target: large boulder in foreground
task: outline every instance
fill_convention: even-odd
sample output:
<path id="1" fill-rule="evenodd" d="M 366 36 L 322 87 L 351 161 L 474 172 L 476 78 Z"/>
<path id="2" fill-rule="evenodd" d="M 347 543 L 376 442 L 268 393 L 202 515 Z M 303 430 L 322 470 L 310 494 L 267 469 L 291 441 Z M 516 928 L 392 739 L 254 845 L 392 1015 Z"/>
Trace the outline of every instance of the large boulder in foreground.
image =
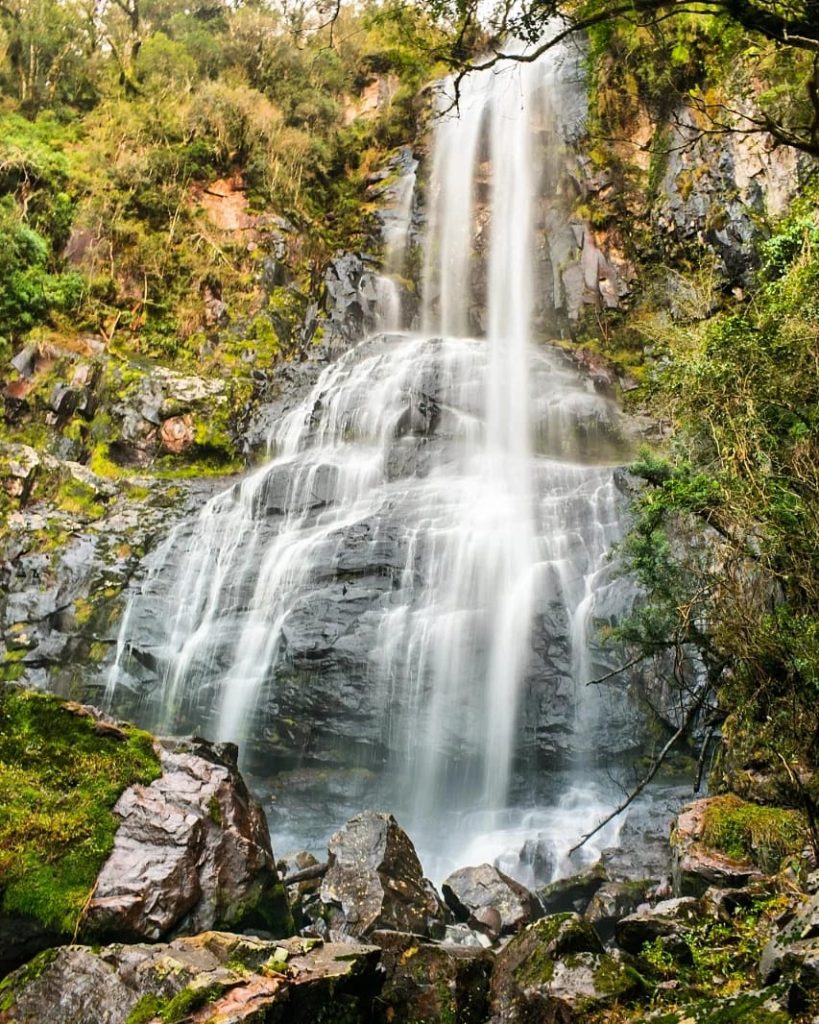
<path id="1" fill-rule="evenodd" d="M 424 878 L 422 868 L 412 842 L 391 814 L 368 811 L 354 816 L 331 839 L 328 847 L 329 867 L 322 881 L 320 897 L 326 908 L 331 933 L 362 939 L 376 929 L 399 931 L 435 937 L 442 934 L 448 915 L 432 884 Z"/>
<path id="2" fill-rule="evenodd" d="M 33 1024 L 67 1022 L 74 1024 L 159 1024 L 170 1021 L 202 1022 L 286 1022 L 290 1024 L 313 1024 L 330 1005 L 338 1009 L 347 1024 L 370 1021 L 370 1005 L 381 981 L 376 975 L 379 950 L 361 945 L 324 945 L 321 941 L 296 939 L 272 941 L 226 933 L 210 932 L 179 939 L 169 944 L 112 945 L 105 947 L 69 946 L 43 952 L 31 963 L 8 976 L 0 986 L 0 1019 L 6 1024 Z"/>
<path id="3" fill-rule="evenodd" d="M 487 1020 L 489 988 L 493 959 L 488 951 L 478 948 L 428 942 L 408 933 L 378 931 L 373 933 L 370 940 L 382 949 L 381 966 L 386 980 L 374 1007 L 376 1024 L 416 1024 L 420 1022 L 446 1022 L 450 1024 L 483 1024 Z"/>
<path id="4" fill-rule="evenodd" d="M 605 953 L 593 928 L 573 912 L 544 918 L 530 925 L 511 939 L 497 957 L 491 987 L 492 1020 L 509 1024 L 569 1024 L 579 1014 L 589 1013 L 638 995 L 644 986 L 641 977 L 618 956 Z"/>
<path id="5" fill-rule="evenodd" d="M 194 740 L 162 745 L 145 732 L 112 720 L 94 709 L 46 695 L 0 685 L 0 977 L 46 947 L 73 940 L 153 940 L 215 927 L 254 928 L 278 935 L 290 934 L 291 922 L 284 890 L 275 869 L 264 812 L 250 797 L 236 766 L 236 748 Z"/>
<path id="6" fill-rule="evenodd" d="M 471 927 L 485 932 L 495 938 L 503 934 L 513 933 L 542 916 L 543 912 L 538 899 L 528 889 L 490 864 L 483 864 L 478 866 L 458 869 L 447 878 L 442 885 L 442 893 L 447 904 L 453 912 L 457 920 L 465 922 Z"/>
<path id="7" fill-rule="evenodd" d="M 285 892 L 277 873 L 264 812 L 250 796 L 237 767 L 237 748 L 231 744 L 215 745 L 199 739 L 157 745 L 162 775 L 148 786 L 134 785 L 123 793 L 113 810 L 120 821 L 112 852 L 100 872 L 84 918 L 84 929 L 94 935 L 130 941 L 156 940 L 171 934 L 190 934 L 215 928 L 240 930 L 251 926 L 282 937 L 293 930 Z"/>

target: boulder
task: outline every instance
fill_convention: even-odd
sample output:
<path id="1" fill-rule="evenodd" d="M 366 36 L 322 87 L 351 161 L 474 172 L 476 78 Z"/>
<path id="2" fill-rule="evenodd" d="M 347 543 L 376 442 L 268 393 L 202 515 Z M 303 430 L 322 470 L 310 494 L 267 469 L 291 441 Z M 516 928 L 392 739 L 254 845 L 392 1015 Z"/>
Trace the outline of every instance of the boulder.
<path id="1" fill-rule="evenodd" d="M 328 847 L 329 867 L 323 879 L 320 892 L 321 900 L 326 907 L 332 933 L 362 938 L 377 929 L 404 931 L 426 936 L 442 935 L 448 915 L 432 884 L 425 878 L 412 842 L 390 814 L 368 811 L 352 817 L 331 839 Z"/>
<path id="2" fill-rule="evenodd" d="M 475 929 L 484 931 L 494 938 L 519 931 L 525 925 L 542 916 L 542 910 L 536 897 L 525 887 L 489 864 L 483 864 L 476 867 L 461 868 L 449 876 L 442 885 L 442 895 L 458 921 L 465 922 Z"/>
<path id="3" fill-rule="evenodd" d="M 698 900 L 688 897 L 664 901 L 651 908 L 645 908 L 623 918 L 617 922 L 615 929 L 615 938 L 618 946 L 627 952 L 635 954 L 640 953 L 644 945 L 657 939 L 662 939 L 664 947 L 678 958 L 690 962 L 690 952 L 685 941 L 687 925 L 701 917 L 703 912 L 702 904 Z"/>
<path id="4" fill-rule="evenodd" d="M 576 914 L 560 914 L 541 919 L 514 936 L 497 956 L 491 991 L 493 1019 L 508 1024 L 565 1024 L 575 1019 L 575 1013 L 591 1011 L 635 995 L 643 988 L 640 976 L 617 955 L 606 954 L 594 930 Z"/>
<path id="5" fill-rule="evenodd" d="M 614 936 L 615 928 L 620 919 L 635 912 L 646 899 L 646 895 L 652 884 L 650 880 L 639 882 L 605 882 L 593 896 L 583 915 L 585 919 L 591 923 L 603 941 L 608 943 Z"/>
<path id="6" fill-rule="evenodd" d="M 675 895 L 682 897 L 700 897 L 710 885 L 725 888 L 740 888 L 763 877 L 762 873 L 750 862 L 737 860 L 707 846 L 703 843 L 704 817 L 710 798 L 695 801 L 678 815 L 671 837 L 672 857 L 672 882 Z"/>
<path id="7" fill-rule="evenodd" d="M 121 821 L 110 856 L 100 872 L 83 922 L 86 930 L 97 935 L 132 941 L 157 940 L 172 934 L 189 934 L 212 928 L 258 928 L 276 935 L 290 934 L 292 923 L 286 897 L 275 867 L 266 820 L 260 806 L 250 798 L 236 765 L 237 750 L 232 744 L 214 745 L 200 739 L 160 747 L 161 777 L 148 786 L 134 785 L 122 794 L 113 811 Z"/>
<path id="8" fill-rule="evenodd" d="M 796 910 L 781 930 L 770 939 L 762 953 L 759 969 L 763 982 L 769 984 L 783 977 L 791 979 L 798 978 L 804 986 L 813 989 L 819 988 L 819 894 L 815 894 Z"/>
<path id="9" fill-rule="evenodd" d="M 379 1024 L 410 1024 L 419 1021 L 446 1021 L 452 1024 L 481 1024 L 487 1017 L 489 986 L 493 963 L 491 954 L 479 948 L 460 946 L 444 946 L 420 940 L 417 935 L 396 932 L 376 931 L 370 937 L 370 941 L 382 949 L 381 966 L 385 974 L 385 981 L 376 1005 L 375 1021 Z"/>
<path id="10" fill-rule="evenodd" d="M 219 932 L 207 932 L 165 944 L 112 945 L 105 947 L 69 946 L 47 951 L 6 979 L 0 991 L 0 1018 L 7 1024 L 70 1021 L 74 1024 L 123 1024 L 134 1019 L 149 1024 L 182 1019 L 194 1024 L 210 1021 L 285 1021 L 289 1024 L 314 1024 L 328 1003 L 345 1012 L 344 1020 L 354 1024 L 370 1020 L 370 1007 L 379 982 L 375 972 L 380 952 L 372 946 L 324 945 L 321 941 L 293 939 L 276 942 Z"/>
<path id="11" fill-rule="evenodd" d="M 569 912 L 584 913 L 597 890 L 607 881 L 607 873 L 602 864 L 597 863 L 588 871 L 555 881 L 538 891 L 538 897 L 547 915 Z"/>

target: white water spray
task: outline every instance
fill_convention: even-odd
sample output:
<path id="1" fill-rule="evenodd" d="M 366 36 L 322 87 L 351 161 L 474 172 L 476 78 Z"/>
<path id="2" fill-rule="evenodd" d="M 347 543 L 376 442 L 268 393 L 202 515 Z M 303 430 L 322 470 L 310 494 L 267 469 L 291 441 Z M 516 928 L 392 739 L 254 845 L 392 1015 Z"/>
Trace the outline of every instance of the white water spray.
<path id="1" fill-rule="evenodd" d="M 608 462 L 617 458 L 616 410 L 554 350 L 533 345 L 542 185 L 552 158 L 544 139 L 555 136 L 556 62 L 550 57 L 497 74 L 466 79 L 458 110 L 441 117 L 434 139 L 425 252 L 422 332 L 375 335 L 325 369 L 305 400 L 277 425 L 269 440 L 270 462 L 206 504 L 193 529 L 184 524 L 170 535 L 125 616 L 107 694 L 113 703 L 133 666 L 134 632 L 150 613 L 160 622 L 150 658 L 162 668 L 150 723 L 161 730 L 202 729 L 225 741 L 257 742 L 267 728 L 290 729 L 284 709 L 306 699 L 298 688 L 318 687 L 316 720 L 309 723 L 325 758 L 366 742 L 411 833 L 446 813 L 479 812 L 484 827 L 496 831 L 507 809 L 515 762 L 525 756 L 523 701 L 530 710 L 546 699 L 573 703 L 577 747 L 594 746 L 595 696 L 585 688 L 595 601 L 610 584 L 603 559 L 619 532 L 619 502 Z M 401 196 L 381 285 L 383 328 L 399 328 L 403 312 L 394 280 L 404 266 L 412 202 L 411 183 Z M 563 669 L 549 668 L 561 643 L 567 650 Z M 324 692 L 322 679 L 353 693 Z"/>

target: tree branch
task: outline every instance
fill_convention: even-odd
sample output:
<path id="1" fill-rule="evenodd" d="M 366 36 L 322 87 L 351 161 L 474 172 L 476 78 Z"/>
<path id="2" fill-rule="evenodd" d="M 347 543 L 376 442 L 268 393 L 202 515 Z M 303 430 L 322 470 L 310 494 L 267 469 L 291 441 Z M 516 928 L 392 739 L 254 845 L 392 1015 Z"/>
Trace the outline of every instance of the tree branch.
<path id="1" fill-rule="evenodd" d="M 706 699 L 711 689 L 710 685 L 705 685 L 701 691 L 696 701 L 690 707 L 683 722 L 667 742 L 655 759 L 650 769 L 642 779 L 630 792 L 626 799 L 596 825 L 590 832 L 586 834 L 568 851 L 569 855 L 580 849 L 583 845 L 629 806 L 654 778 L 666 757 L 678 740 L 687 732 Z"/>

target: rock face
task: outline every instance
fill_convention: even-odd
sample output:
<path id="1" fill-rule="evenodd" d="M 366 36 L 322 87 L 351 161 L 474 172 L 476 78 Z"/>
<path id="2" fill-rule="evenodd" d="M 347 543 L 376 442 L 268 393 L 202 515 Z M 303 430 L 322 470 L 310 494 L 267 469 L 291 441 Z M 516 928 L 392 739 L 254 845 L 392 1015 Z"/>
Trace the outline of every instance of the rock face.
<path id="1" fill-rule="evenodd" d="M 324 944 L 319 941 L 293 939 L 276 942 L 218 932 L 206 932 L 195 937 L 179 939 L 169 944 L 121 946 L 116 944 L 98 949 L 73 945 L 41 954 L 34 962 L 8 978 L 0 995 L 0 1019 L 7 1024 L 69 1021 L 73 1024 L 122 1024 L 135 1018 L 145 1023 L 184 1019 L 192 1024 L 211 1022 L 271 1021 L 292 1024 L 314 1024 L 321 1010 L 331 1004 L 347 1014 L 343 1019 L 353 1024 L 369 1021 L 369 1008 L 379 983 L 375 971 L 379 953 L 375 947 Z"/>
<path id="2" fill-rule="evenodd" d="M 448 915 L 431 883 L 423 877 L 421 865 L 411 841 L 392 816 L 384 813 L 365 812 L 353 818 L 331 838 L 329 845 L 330 866 L 322 881 L 320 897 L 327 910 L 331 932 L 362 939 L 376 929 L 411 932 L 423 936 L 441 935 Z"/>
<path id="3" fill-rule="evenodd" d="M 133 786 L 123 793 L 113 811 L 121 820 L 113 850 L 100 873 L 83 923 L 92 934 L 131 941 L 154 940 L 173 934 L 189 934 L 213 928 L 259 928 L 277 935 L 289 934 L 292 924 L 284 890 L 276 872 L 266 820 L 260 806 L 251 799 L 236 766 L 237 748 L 228 744 L 217 746 L 195 740 L 161 748 L 162 776 L 149 786 Z"/>
<path id="4" fill-rule="evenodd" d="M 459 869 L 448 877 L 442 885 L 442 893 L 447 904 L 458 920 L 495 937 L 516 932 L 542 915 L 542 910 L 536 897 L 526 888 L 491 865 L 483 864 L 478 866 Z"/>
<path id="5" fill-rule="evenodd" d="M 672 878 L 675 896 L 701 896 L 709 886 L 728 888 L 740 888 L 752 881 L 761 879 L 763 874 L 750 863 L 733 859 L 705 845 L 702 841 L 705 811 L 708 804 L 708 797 L 690 804 L 678 817 L 671 837 L 672 859 Z"/>
<path id="6" fill-rule="evenodd" d="M 373 268 L 367 265 L 359 254 L 345 253 L 331 261 L 325 273 L 325 297 L 324 302 L 327 318 L 324 327 L 323 348 L 328 355 L 335 355 L 363 337 L 376 323 L 378 296 Z"/>

